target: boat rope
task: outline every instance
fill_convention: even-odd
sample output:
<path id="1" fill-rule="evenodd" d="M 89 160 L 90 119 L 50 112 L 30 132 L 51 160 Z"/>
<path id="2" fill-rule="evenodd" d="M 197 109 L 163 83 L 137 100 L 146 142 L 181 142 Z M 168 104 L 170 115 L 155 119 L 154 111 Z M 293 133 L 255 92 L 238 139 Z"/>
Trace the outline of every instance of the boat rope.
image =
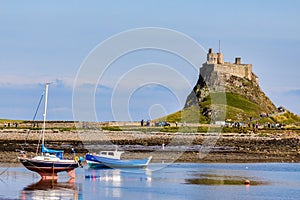
<path id="1" fill-rule="evenodd" d="M 43 94 L 41 96 L 37 107 L 33 118 L 32 121 L 32 123 L 34 123 L 38 112 L 40 106 L 43 98 L 44 96 L 45 91 L 44 93 L 43 91 Z M 22 145 L 22 149 L 24 152 L 24 147 L 26 146 L 29 135 L 31 131 L 31 129 L 29 129 L 25 138 L 24 144 Z"/>
<path id="2" fill-rule="evenodd" d="M 38 154 L 40 143 L 42 136 L 42 131 L 40 131 L 40 135 L 37 146 L 36 151 L 36 157 Z"/>

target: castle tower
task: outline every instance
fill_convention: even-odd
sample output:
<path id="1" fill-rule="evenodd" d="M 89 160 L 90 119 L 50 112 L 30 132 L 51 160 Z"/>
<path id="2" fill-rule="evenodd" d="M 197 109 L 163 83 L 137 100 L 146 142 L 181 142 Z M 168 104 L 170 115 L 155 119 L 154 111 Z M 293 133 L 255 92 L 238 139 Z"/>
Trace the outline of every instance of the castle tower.
<path id="1" fill-rule="evenodd" d="M 240 57 L 236 57 L 235 60 L 235 64 L 241 64 L 241 58 Z"/>
<path id="2" fill-rule="evenodd" d="M 210 48 L 207 55 L 207 64 L 217 64 L 218 57 L 216 53 L 215 55 L 212 50 L 212 48 Z"/>
<path id="3" fill-rule="evenodd" d="M 220 51 L 218 54 L 217 52 L 218 58 L 218 64 L 224 64 L 224 57 L 222 53 Z"/>
<path id="4" fill-rule="evenodd" d="M 213 52 L 212 48 L 210 48 L 207 55 L 207 62 L 205 63 L 210 64 L 224 64 L 224 57 L 222 53 L 221 52 L 217 53 L 213 53 Z"/>

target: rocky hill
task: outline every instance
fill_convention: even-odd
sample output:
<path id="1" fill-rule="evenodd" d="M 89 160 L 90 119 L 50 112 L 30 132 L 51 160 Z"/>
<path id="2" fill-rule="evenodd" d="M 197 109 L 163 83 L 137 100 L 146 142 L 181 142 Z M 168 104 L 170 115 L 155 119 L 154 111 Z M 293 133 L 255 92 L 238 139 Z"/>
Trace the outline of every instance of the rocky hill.
<path id="1" fill-rule="evenodd" d="M 252 64 L 241 64 L 241 58 L 236 58 L 235 63 L 223 62 L 223 53 L 213 53 L 211 48 L 207 55 L 207 60 L 200 69 L 199 78 L 193 90 L 187 98 L 185 106 L 183 110 L 172 114 L 167 117 L 167 120 L 172 121 L 177 120 L 184 115 L 184 121 L 206 123 L 213 123 L 217 121 L 238 122 L 248 122 L 263 118 L 269 118 L 272 116 L 278 115 L 279 111 L 269 98 L 265 94 L 261 89 L 258 82 L 258 78 L 252 71 Z M 300 120 L 298 116 L 291 114 L 287 116 L 294 116 L 293 121 Z M 274 117 L 269 120 L 276 123 L 276 119 Z"/>
<path id="2" fill-rule="evenodd" d="M 221 72 L 216 74 L 213 74 L 206 80 L 200 75 L 198 82 L 189 96 L 186 101 L 185 110 L 195 107 L 196 108 L 197 106 L 200 112 L 200 116 L 204 117 L 206 121 L 210 121 L 213 115 L 215 121 L 222 120 L 222 118 L 226 121 L 246 121 L 251 118 L 256 118 L 262 115 L 270 115 L 277 113 L 277 109 L 270 99 L 268 98 L 260 88 L 258 84 L 253 83 L 252 81 L 245 78 L 241 78 L 233 75 L 225 76 Z"/>

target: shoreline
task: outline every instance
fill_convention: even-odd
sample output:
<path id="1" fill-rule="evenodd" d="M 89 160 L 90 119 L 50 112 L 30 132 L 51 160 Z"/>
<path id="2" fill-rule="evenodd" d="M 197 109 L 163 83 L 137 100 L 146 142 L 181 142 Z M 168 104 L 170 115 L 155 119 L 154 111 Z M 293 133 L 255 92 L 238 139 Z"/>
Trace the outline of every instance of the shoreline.
<path id="1" fill-rule="evenodd" d="M 65 153 L 65 157 L 72 157 L 71 148 L 75 148 L 78 156 L 83 156 L 88 152 L 96 152 L 110 148 L 113 150 L 117 144 L 119 150 L 125 151 L 121 158 L 128 159 L 143 158 L 153 156 L 152 163 L 168 162 L 223 163 L 246 163 L 269 162 L 300 162 L 300 135 L 298 131 L 290 131 L 274 130 L 274 134 L 268 135 L 262 132 L 254 133 L 223 133 L 219 134 L 209 133 L 177 133 L 155 132 L 125 131 L 112 131 L 90 130 L 69 131 L 47 130 L 46 136 L 45 140 L 48 148 L 63 149 Z M 2 129 L 0 132 L 0 158 L 2 162 L 18 163 L 17 157 L 19 154 L 15 149 L 21 149 L 27 134 L 28 129 Z M 31 131 L 28 137 L 25 148 L 29 157 L 34 157 L 39 136 L 39 130 Z M 164 149 L 162 144 L 165 144 Z"/>

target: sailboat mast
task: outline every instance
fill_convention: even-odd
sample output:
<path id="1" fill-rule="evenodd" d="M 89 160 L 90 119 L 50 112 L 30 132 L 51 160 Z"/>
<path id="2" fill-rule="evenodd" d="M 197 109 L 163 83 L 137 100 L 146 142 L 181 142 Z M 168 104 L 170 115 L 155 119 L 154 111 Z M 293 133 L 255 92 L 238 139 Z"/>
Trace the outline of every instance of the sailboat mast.
<path id="1" fill-rule="evenodd" d="M 42 145 L 44 145 L 44 136 L 45 132 L 46 120 L 47 109 L 48 93 L 48 89 L 49 83 L 46 83 L 45 89 L 45 93 L 44 108 L 43 121 L 42 136 Z"/>

